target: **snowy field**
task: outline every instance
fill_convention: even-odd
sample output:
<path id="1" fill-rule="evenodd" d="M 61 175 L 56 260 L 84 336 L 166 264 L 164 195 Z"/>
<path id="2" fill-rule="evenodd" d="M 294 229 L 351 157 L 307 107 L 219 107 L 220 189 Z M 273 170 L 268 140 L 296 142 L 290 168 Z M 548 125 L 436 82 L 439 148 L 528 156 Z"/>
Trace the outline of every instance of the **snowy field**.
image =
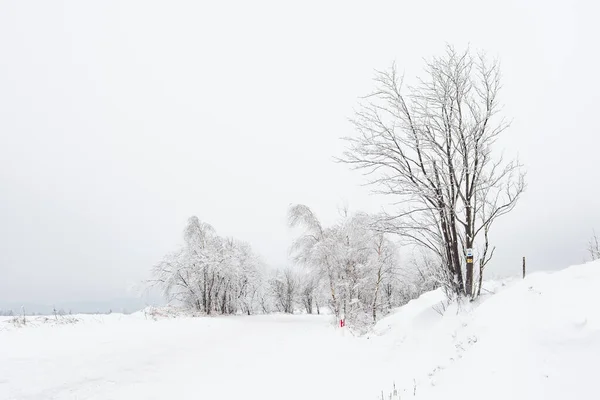
<path id="1" fill-rule="evenodd" d="M 600 261 L 552 273 L 538 273 L 511 283 L 488 283 L 487 294 L 476 303 L 441 308 L 442 293 L 431 292 L 401 308 L 380 322 L 368 336 L 355 337 L 347 330 L 334 327 L 329 316 L 284 315 L 147 320 L 142 313 L 132 315 L 82 316 L 82 321 L 72 325 L 40 324 L 18 328 L 7 322 L 7 318 L 0 319 L 0 399 L 247 399 L 274 400 L 317 399 L 376 400 L 384 389 L 386 400 L 395 381 L 400 398 L 435 399 L 600 399 L 600 391 L 595 383 L 600 352 Z"/>
<path id="2" fill-rule="evenodd" d="M 84 323 L 67 326 L 45 326 L 0 332 L 0 399 L 7 399 L 260 399 L 292 399 L 352 397 L 357 398 L 371 398 L 376 381 L 364 382 L 370 376 L 378 377 L 376 370 L 384 353 L 366 340 L 357 339 L 345 332 L 331 328 L 329 317 L 307 316 L 270 316 L 195 318 L 152 321 L 139 316 L 112 316 L 87 317 Z"/>

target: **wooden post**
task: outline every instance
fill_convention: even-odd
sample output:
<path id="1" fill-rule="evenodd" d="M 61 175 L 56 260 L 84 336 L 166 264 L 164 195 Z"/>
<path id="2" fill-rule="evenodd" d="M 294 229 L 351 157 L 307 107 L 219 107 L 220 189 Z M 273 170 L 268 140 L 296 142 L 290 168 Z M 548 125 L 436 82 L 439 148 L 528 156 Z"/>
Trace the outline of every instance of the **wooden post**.
<path id="1" fill-rule="evenodd" d="M 522 263 L 523 269 L 523 279 L 525 278 L 526 274 L 526 259 L 527 258 L 523 257 L 523 265 Z"/>

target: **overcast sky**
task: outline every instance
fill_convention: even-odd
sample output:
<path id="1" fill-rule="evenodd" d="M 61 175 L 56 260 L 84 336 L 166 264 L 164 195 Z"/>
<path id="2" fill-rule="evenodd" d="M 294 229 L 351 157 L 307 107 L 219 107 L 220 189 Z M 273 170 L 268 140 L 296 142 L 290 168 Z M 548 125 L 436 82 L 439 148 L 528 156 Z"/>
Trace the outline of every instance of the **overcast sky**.
<path id="1" fill-rule="evenodd" d="M 289 203 L 306 203 L 327 223 L 335 220 L 338 207 L 346 202 L 353 210 L 377 211 L 382 200 L 371 197 L 360 174 L 331 161 L 343 150 L 342 136 L 354 134 L 348 121 L 358 97 L 371 91 L 373 70 L 385 68 L 395 61 L 408 77 L 422 73 L 422 58 L 442 53 L 446 41 L 462 49 L 468 44 L 502 60 L 505 112 L 514 122 L 499 145 L 509 154 L 518 154 L 527 167 L 529 188 L 516 210 L 498 223 L 493 238 L 499 248 L 490 274 L 518 274 L 521 256 L 527 256 L 530 269 L 559 269 L 585 259 L 585 247 L 593 228 L 600 230 L 600 133 L 597 122 L 600 94 L 597 16 L 600 12 L 596 1 L 345 1 L 268 2 L 264 1 L 176 1 L 26 2 L 0 1 L 0 302 L 29 301 L 45 303 L 107 299 L 131 295 L 131 287 L 147 277 L 150 266 L 181 243 L 181 233 L 187 218 L 193 214 L 214 226 L 220 234 L 248 240 L 270 265 L 286 265 L 290 234 L 284 220 Z"/>

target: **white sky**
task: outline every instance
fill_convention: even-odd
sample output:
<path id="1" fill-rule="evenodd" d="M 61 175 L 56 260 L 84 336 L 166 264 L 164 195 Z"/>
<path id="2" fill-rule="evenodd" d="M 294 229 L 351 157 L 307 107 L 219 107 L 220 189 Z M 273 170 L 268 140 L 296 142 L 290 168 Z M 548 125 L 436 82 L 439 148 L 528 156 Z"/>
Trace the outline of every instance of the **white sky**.
<path id="1" fill-rule="evenodd" d="M 129 286 L 147 277 L 148 268 L 179 244 L 184 222 L 192 214 L 214 225 L 220 233 L 248 240 L 270 265 L 285 265 L 290 237 L 284 218 L 289 203 L 307 203 L 327 222 L 335 220 L 338 206 L 345 202 L 353 209 L 378 210 L 381 200 L 369 196 L 360 174 L 331 161 L 344 147 L 339 137 L 354 133 L 348 121 L 358 97 L 371 90 L 373 70 L 387 68 L 394 59 L 409 77 L 421 73 L 421 58 L 441 53 L 446 42 L 462 47 L 469 44 L 503 60 L 505 114 L 515 120 L 501 144 L 508 154 L 518 154 L 528 168 L 528 190 L 517 209 L 497 225 L 494 237 L 498 250 L 491 274 L 518 274 L 521 256 L 527 255 L 530 269 L 557 269 L 584 260 L 586 243 L 593 228 L 600 230 L 600 161 L 600 133 L 596 122 L 600 101 L 600 85 L 597 19 L 600 9 L 595 1 L 507 1 L 437 1 L 299 2 L 290 6 L 281 1 L 193 2 L 176 1 L 28 2 L 0 1 L 0 302 L 21 301 L 51 302 L 109 298 L 127 295 Z"/>

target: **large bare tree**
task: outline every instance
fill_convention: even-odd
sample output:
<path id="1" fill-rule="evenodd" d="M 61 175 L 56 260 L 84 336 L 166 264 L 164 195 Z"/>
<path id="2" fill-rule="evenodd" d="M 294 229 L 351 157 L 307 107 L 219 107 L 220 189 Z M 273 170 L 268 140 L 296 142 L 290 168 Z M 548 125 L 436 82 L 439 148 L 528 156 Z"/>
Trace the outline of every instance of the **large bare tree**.
<path id="1" fill-rule="evenodd" d="M 393 213 L 387 212 L 382 217 L 386 230 L 400 234 L 412 242 L 428 249 L 439 258 L 449 292 L 473 297 L 479 294 L 483 270 L 493 255 L 494 247 L 490 245 L 489 232 L 497 218 L 511 211 L 525 188 L 525 175 L 518 160 L 505 162 L 502 156 L 494 157 L 492 150 L 497 139 L 509 124 L 498 115 L 501 106 L 497 98 L 501 87 L 498 61 L 489 62 L 484 55 L 475 55 L 469 50 L 459 52 L 449 45 L 445 54 L 427 61 L 424 76 L 413 86 L 403 86 L 403 78 L 397 72 L 395 65 L 385 71 L 378 71 L 375 76 L 376 90 L 362 100 L 352 121 L 359 135 L 346 138 L 350 145 L 341 160 L 365 172 L 377 192 L 394 196 L 394 204 L 399 206 Z M 474 255 L 467 260 L 468 249 L 473 249 Z"/>

